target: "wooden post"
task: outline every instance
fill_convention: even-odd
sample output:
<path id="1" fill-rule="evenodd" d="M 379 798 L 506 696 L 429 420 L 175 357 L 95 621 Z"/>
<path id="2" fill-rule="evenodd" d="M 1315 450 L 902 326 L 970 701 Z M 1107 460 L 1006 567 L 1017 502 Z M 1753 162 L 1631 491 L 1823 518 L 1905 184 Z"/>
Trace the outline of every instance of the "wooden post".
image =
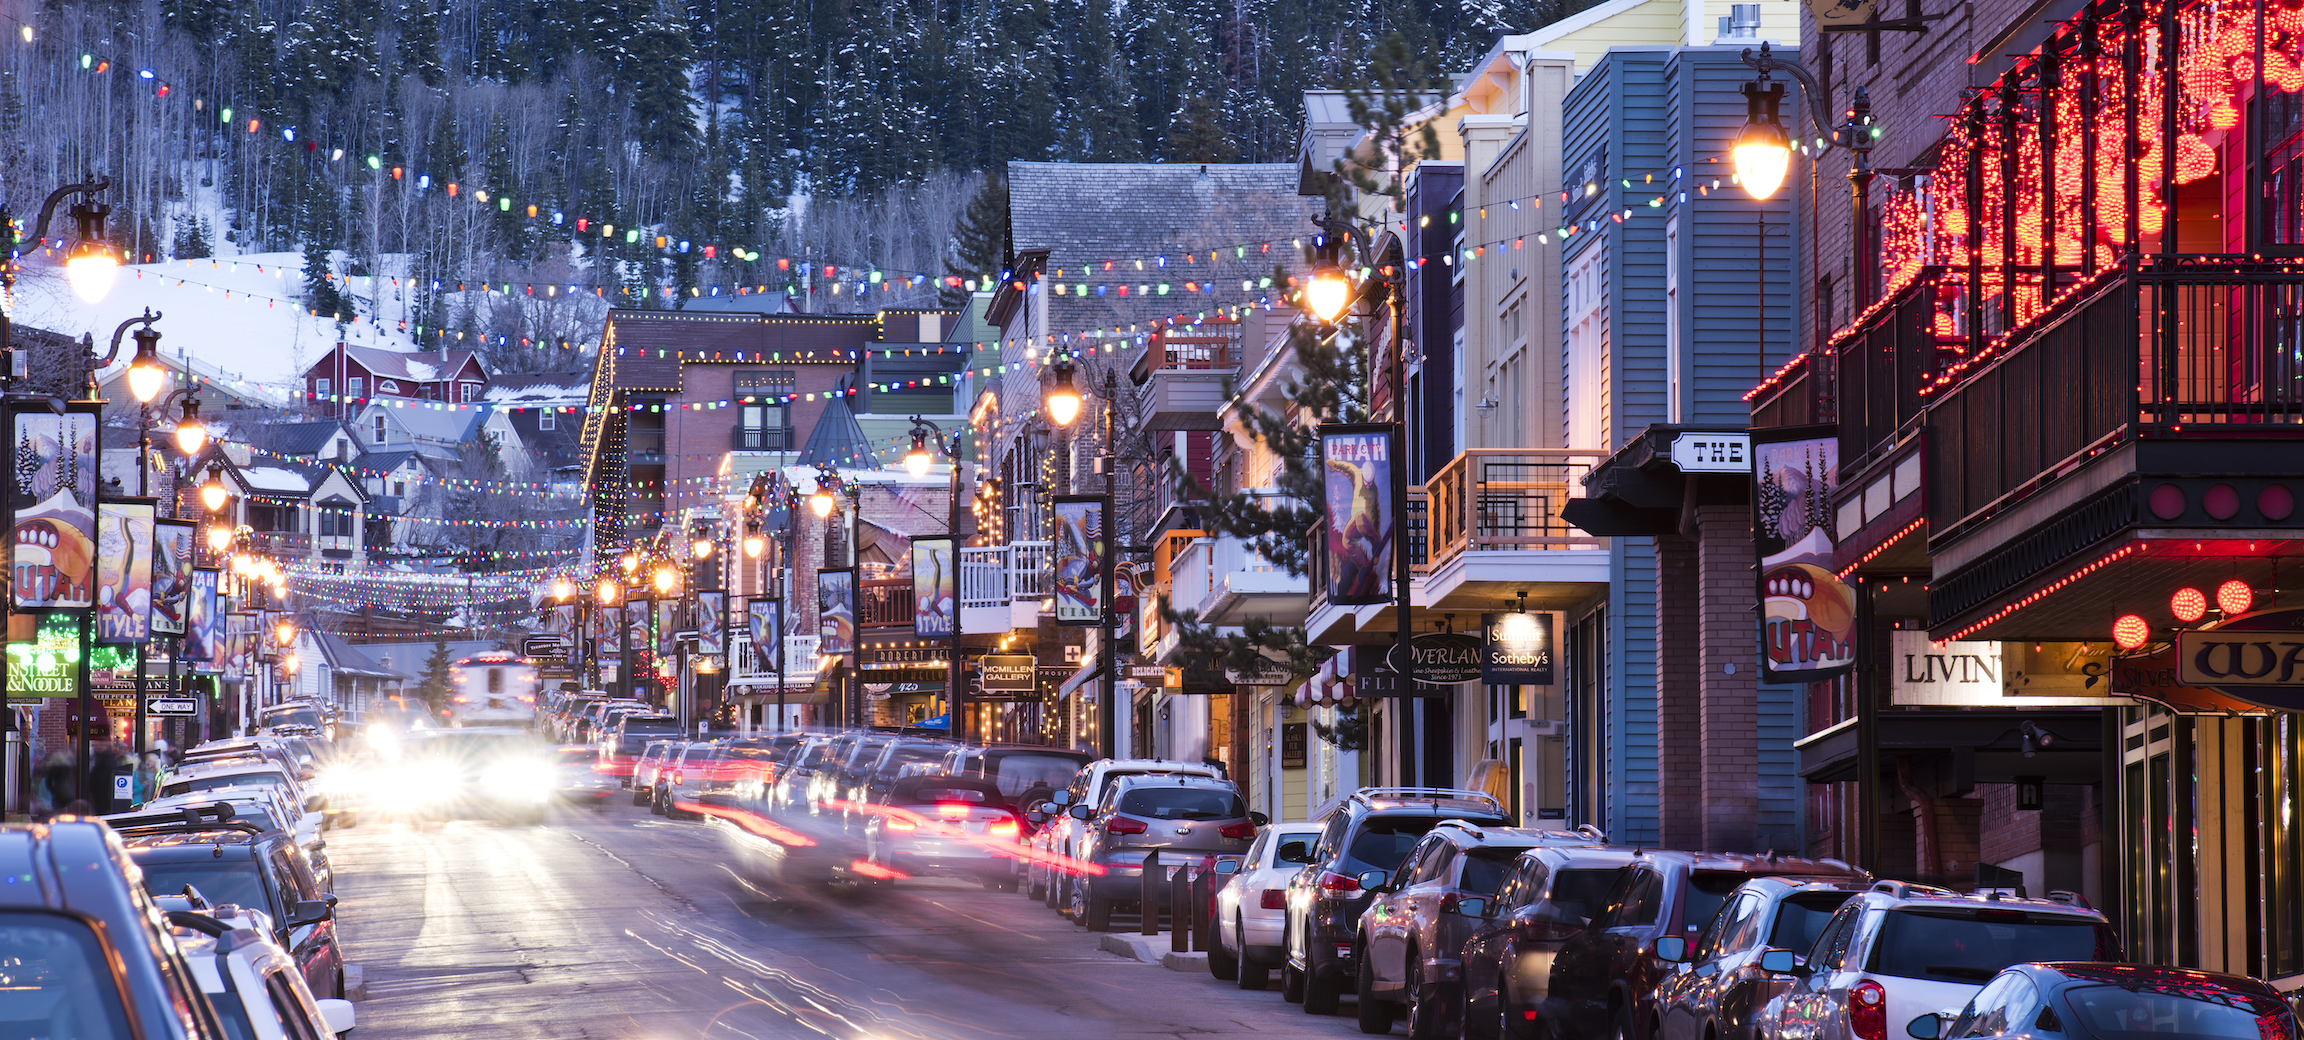
<path id="1" fill-rule="evenodd" d="M 1161 881 L 1158 849 L 1153 849 L 1146 853 L 1140 873 L 1140 935 L 1156 935 L 1159 931 L 1159 918 L 1158 901 Z"/>

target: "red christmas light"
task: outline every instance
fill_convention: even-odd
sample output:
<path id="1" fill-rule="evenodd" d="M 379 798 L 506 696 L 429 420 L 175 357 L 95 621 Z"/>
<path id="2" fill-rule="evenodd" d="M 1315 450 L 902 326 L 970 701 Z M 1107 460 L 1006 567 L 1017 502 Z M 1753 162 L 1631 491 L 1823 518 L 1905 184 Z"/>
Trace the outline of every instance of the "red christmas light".
<path id="1" fill-rule="evenodd" d="M 2188 624 L 2198 621 L 2206 614 L 2208 607 L 2207 597 L 2197 588 L 2186 587 L 2179 589 L 2170 599 L 2170 611 L 2177 620 Z"/>
<path id="2" fill-rule="evenodd" d="M 2133 650 L 2139 648 L 2150 638 L 2151 630 L 2149 623 L 2139 615 L 2129 614 L 2119 618 L 2114 622 L 2112 631 L 2114 643 L 2123 650 Z"/>
<path id="3" fill-rule="evenodd" d="M 2237 615 L 2247 613 L 2253 605 L 2253 590 L 2246 581 L 2238 579 L 2224 581 L 2217 589 L 2216 597 L 2219 608 L 2227 615 Z"/>

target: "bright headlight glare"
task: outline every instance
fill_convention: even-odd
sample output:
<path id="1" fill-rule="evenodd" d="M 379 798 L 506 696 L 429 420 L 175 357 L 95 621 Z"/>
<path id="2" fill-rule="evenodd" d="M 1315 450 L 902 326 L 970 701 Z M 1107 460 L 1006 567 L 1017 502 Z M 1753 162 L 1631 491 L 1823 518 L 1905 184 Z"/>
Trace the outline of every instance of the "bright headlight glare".
<path id="1" fill-rule="evenodd" d="M 548 797 L 553 786 L 554 776 L 549 766 L 533 762 L 502 762 L 489 767 L 482 775 L 483 783 L 488 794 L 510 800 L 540 801 Z"/>

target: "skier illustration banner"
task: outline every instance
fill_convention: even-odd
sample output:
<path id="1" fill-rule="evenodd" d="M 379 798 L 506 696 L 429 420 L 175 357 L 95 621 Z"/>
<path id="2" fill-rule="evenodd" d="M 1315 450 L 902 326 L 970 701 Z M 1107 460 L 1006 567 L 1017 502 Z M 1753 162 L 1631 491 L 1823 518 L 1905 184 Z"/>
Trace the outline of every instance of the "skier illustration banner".
<path id="1" fill-rule="evenodd" d="M 193 589 L 192 580 L 197 526 L 189 521 L 162 519 L 155 524 L 155 549 L 151 587 L 152 601 L 152 631 L 164 635 L 184 635 L 188 633 L 187 610 Z"/>
<path id="2" fill-rule="evenodd" d="M 223 629 L 218 598 L 220 571 L 212 568 L 199 568 L 192 571 L 190 592 L 187 598 L 186 625 L 183 654 L 192 671 L 204 674 L 214 674 L 220 671 L 223 658 Z"/>
<path id="3" fill-rule="evenodd" d="M 1753 500 L 1762 625 L 1761 679 L 1773 682 L 1819 682 L 1841 675 L 1855 665 L 1855 591 L 1836 577 L 1831 499 L 1837 486 L 1837 430 L 1829 425 L 1754 430 L 1752 447 L 1756 485 Z"/>
<path id="4" fill-rule="evenodd" d="M 779 675 L 782 670 L 781 610 L 782 604 L 778 598 L 751 598 L 747 604 L 747 619 L 753 652 L 758 662 L 757 670 Z"/>
<path id="5" fill-rule="evenodd" d="M 95 532 L 97 473 L 96 435 L 98 416 L 93 405 L 60 412 L 28 410 L 11 413 L 10 434 L 14 448 L 9 486 L 15 523 L 11 535 L 11 598 L 14 611 L 77 610 L 93 607 L 96 582 Z"/>
<path id="6" fill-rule="evenodd" d="M 696 595 L 696 652 L 703 657 L 718 659 L 725 652 L 726 592 L 719 590 L 699 591 Z"/>
<path id="7" fill-rule="evenodd" d="M 102 644 L 135 644 L 147 641 L 151 634 L 155 504 L 149 500 L 99 502 L 97 543 L 98 558 L 95 642 Z"/>
<path id="8" fill-rule="evenodd" d="M 1392 576 L 1398 529 L 1398 504 L 1392 501 L 1393 430 L 1389 424 L 1332 424 L 1320 426 L 1319 435 L 1327 524 L 1328 600 L 1337 604 L 1388 603 L 1393 597 Z"/>
<path id="9" fill-rule="evenodd" d="M 820 644 L 817 653 L 826 656 L 849 653 L 856 649 L 855 589 L 855 572 L 851 570 L 826 570 L 817 573 L 817 592 Z"/>
<path id="10" fill-rule="evenodd" d="M 1060 624 L 1093 625 L 1101 623 L 1105 605 L 1103 601 L 1103 566 L 1107 508 L 1102 496 L 1063 496 L 1055 498 L 1054 509 L 1057 531 L 1054 559 L 1055 620 Z"/>
<path id="11" fill-rule="evenodd" d="M 948 538 L 922 538 L 913 540 L 911 547 L 912 561 L 913 597 L 915 608 L 915 634 L 924 637 L 948 637 L 954 632 L 954 620 L 957 607 L 956 572 L 953 560 L 952 540 Z"/>

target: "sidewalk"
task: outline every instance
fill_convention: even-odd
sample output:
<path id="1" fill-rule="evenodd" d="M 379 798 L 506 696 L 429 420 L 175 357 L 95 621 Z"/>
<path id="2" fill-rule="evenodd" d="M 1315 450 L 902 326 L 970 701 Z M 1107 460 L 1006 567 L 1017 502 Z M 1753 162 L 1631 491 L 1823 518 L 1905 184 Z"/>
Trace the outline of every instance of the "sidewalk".
<path id="1" fill-rule="evenodd" d="M 1152 935 L 1112 932 L 1099 935 L 1101 949 L 1120 956 L 1149 963 L 1156 963 L 1171 970 L 1203 974 L 1208 974 L 1208 954 L 1203 951 L 1180 953 L 1171 951 L 1171 939 L 1167 933 Z"/>

